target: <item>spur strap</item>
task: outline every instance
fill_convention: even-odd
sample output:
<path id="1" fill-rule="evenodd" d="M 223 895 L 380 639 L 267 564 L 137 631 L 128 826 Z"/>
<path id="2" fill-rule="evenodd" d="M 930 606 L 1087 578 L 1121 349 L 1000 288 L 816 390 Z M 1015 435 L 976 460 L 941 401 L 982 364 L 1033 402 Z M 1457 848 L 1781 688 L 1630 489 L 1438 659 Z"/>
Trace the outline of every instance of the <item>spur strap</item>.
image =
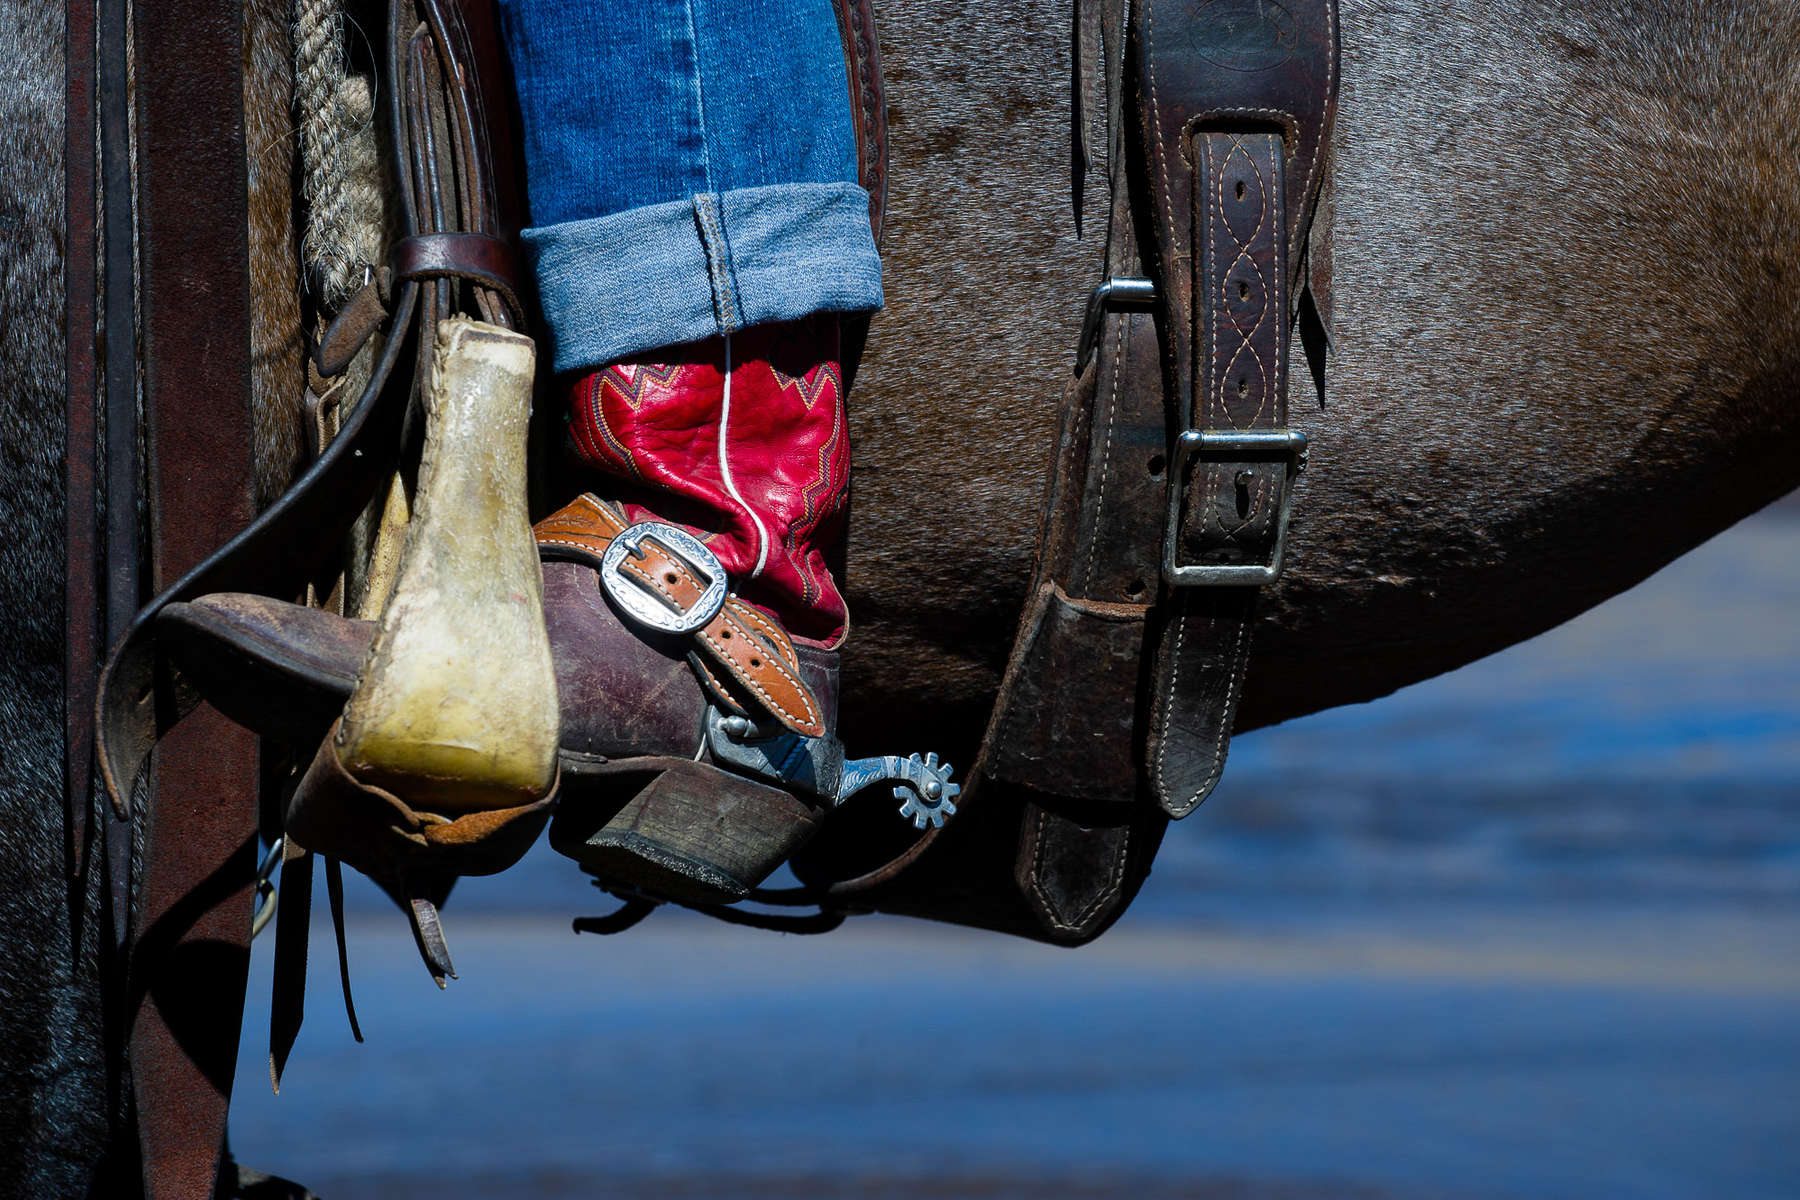
<path id="1" fill-rule="evenodd" d="M 747 711 L 737 696 L 748 696 L 790 731 L 808 738 L 827 737 L 823 708 L 802 675 L 798 655 L 786 633 L 760 611 L 729 593 L 723 569 L 702 544 L 679 528 L 652 521 L 632 527 L 609 506 L 586 493 L 533 527 L 542 558 L 578 562 L 597 570 L 602 585 L 628 620 L 650 636 L 677 636 L 689 639 L 690 659 L 707 690 L 730 711 L 743 716 Z"/>

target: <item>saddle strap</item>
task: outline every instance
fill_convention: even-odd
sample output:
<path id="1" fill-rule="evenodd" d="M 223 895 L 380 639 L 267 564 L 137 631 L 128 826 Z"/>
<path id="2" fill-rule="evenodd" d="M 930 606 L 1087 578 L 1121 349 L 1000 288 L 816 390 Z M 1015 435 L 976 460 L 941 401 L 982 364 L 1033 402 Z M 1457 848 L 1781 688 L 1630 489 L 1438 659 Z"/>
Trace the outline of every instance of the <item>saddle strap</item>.
<path id="1" fill-rule="evenodd" d="M 1211 792 L 1222 772 L 1248 659 L 1257 595 L 1280 575 L 1293 482 L 1304 464 L 1304 438 L 1288 430 L 1288 346 L 1295 293 L 1335 104 L 1338 30 L 1333 0 L 1290 0 L 1290 5 L 1225 5 L 1198 30 L 1187 24 L 1184 7 L 1168 0 L 1142 0 L 1133 47 L 1149 189 L 1151 234 L 1165 334 L 1164 370 L 1178 427 L 1167 461 L 1170 500 L 1161 545 L 1162 596 L 1150 684 L 1151 712 L 1146 739 L 1147 779 L 1157 803 L 1172 817 L 1186 816 Z"/>
<path id="2" fill-rule="evenodd" d="M 1208 796 L 1221 776 L 1248 662 L 1258 591 L 1280 575 L 1292 486 L 1304 460 L 1304 439 L 1288 430 L 1288 338 L 1335 105 L 1338 38 L 1334 0 L 1211 6 L 1201 14 L 1169 0 L 1140 0 L 1130 25 L 1130 77 L 1143 172 L 1116 171 L 1107 274 L 1084 338 L 1078 380 L 1069 403 L 1039 578 L 995 721 L 990 770 L 1038 797 L 1027 809 L 1015 871 L 1018 884 L 1046 928 L 1065 937 L 1090 936 L 1106 926 L 1135 890 L 1134 863 L 1146 870 L 1161 824 L 1142 810 L 1105 819 L 1105 811 L 1146 795 L 1161 816 L 1183 818 Z"/>
<path id="3" fill-rule="evenodd" d="M 1093 296 L 1056 446 L 1036 573 L 962 817 L 885 866 L 853 880 L 817 880 L 834 897 L 1072 944 L 1096 937 L 1122 912 L 1146 876 L 1168 819 L 1194 811 L 1220 776 L 1248 660 L 1258 589 L 1279 576 L 1289 499 L 1304 443 L 1287 429 L 1287 342 L 1335 104 L 1337 36 L 1335 0 L 1295 0 L 1286 7 L 1228 0 L 1198 7 L 1175 0 L 1108 0 L 1079 20 L 1078 90 L 1106 90 L 1111 207 L 1104 281 Z M 946 888 L 956 891 L 953 913 L 941 901 Z"/>
<path id="4" fill-rule="evenodd" d="M 249 892 L 255 869 L 254 743 L 214 713 L 183 722 L 200 700 L 158 638 L 158 617 L 169 605 L 220 591 L 295 599 L 339 557 L 347 530 L 393 468 L 414 387 L 399 366 L 411 350 L 428 379 L 433 325 L 463 306 L 500 325 L 520 320 L 502 261 L 486 241 L 414 243 L 419 248 L 456 249 L 478 269 L 465 271 L 446 254 L 398 277 L 368 385 L 336 437 L 296 484 L 225 545 L 202 558 L 206 547 L 250 516 L 247 484 L 221 498 L 193 488 L 197 473 L 228 462 L 248 471 L 247 394 L 249 341 L 241 301 L 248 295 L 241 71 L 242 12 L 235 0 L 199 0 L 181 20 L 138 20 L 145 389 L 162 503 L 153 510 L 157 577 L 162 590 L 137 616 L 106 662 L 95 700 L 95 752 L 100 778 L 115 810 L 123 817 L 153 747 L 180 724 L 162 748 L 144 825 L 144 909 L 130 953 L 130 995 L 136 1008 L 129 1046 L 147 1196 L 208 1195 L 220 1163 L 247 969 Z M 455 0 L 392 0 L 386 88 L 406 235 L 499 234 L 487 169 L 483 109 L 461 12 Z M 298 996 L 277 1003 L 274 1051 L 282 1058 L 302 1018 Z M 303 976 L 299 947 L 291 945 L 283 977 Z M 226 118 L 195 136 L 195 114 L 212 112 Z M 305 922 L 289 918 L 289 941 L 304 937 Z"/>
<path id="5" fill-rule="evenodd" d="M 1338 38 L 1334 0 L 1301 0 L 1288 6 L 1216 4 L 1199 13 L 1170 0 L 1140 0 L 1131 19 L 1127 92 L 1135 102 L 1142 172 L 1115 170 L 1106 280 L 1096 294 L 1065 419 L 1036 584 L 991 730 L 988 772 L 1029 792 L 1014 875 L 1044 928 L 1062 938 L 1093 936 L 1123 909 L 1161 834 L 1156 814 L 1180 819 L 1206 799 L 1222 774 L 1248 661 L 1259 589 L 1280 576 L 1292 487 L 1304 460 L 1304 439 L 1287 429 L 1289 334 L 1335 106 Z"/>
<path id="6" fill-rule="evenodd" d="M 246 156 L 242 72 L 243 6 L 235 0 L 191 0 L 155 8 L 137 0 L 134 13 L 139 299 L 151 578 L 159 585 L 203 558 L 222 530 L 238 529 L 251 515 L 249 412 L 250 355 Z M 252 737 L 211 712 L 184 726 L 159 754 L 148 803 L 135 814 L 144 838 L 122 997 L 144 1196 L 152 1200 L 210 1196 L 223 1169 L 223 1136 L 249 963 L 249 915 L 255 869 L 255 745 Z M 151 706 L 152 668 L 112 696 Z M 130 790 L 112 789 L 115 812 L 125 818 Z M 129 1181 L 117 1180 L 99 1189 L 113 1194 L 136 1194 Z M 102 725 L 95 745 L 104 771 L 108 742 Z M 114 345 L 130 346 L 131 338 L 109 325 Z M 110 500 L 129 513 L 128 491 Z M 117 1148 L 131 1154 L 128 1131 Z M 109 695 L 102 675 L 99 703 Z"/>
<path id="7" fill-rule="evenodd" d="M 843 46 L 860 183 L 869 194 L 870 223 L 877 246 L 882 240 L 887 184 L 888 139 L 885 99 L 879 47 L 872 0 L 832 0 Z"/>

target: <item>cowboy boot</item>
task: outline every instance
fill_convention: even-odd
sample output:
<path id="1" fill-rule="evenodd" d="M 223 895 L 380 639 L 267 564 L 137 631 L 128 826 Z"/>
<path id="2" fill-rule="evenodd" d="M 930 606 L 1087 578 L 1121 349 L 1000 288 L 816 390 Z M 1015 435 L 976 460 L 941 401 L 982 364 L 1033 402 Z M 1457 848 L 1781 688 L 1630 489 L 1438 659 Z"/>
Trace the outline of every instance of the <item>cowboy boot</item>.
<path id="1" fill-rule="evenodd" d="M 910 779 L 919 812 L 955 811 L 946 769 L 898 759 L 846 764 L 835 736 L 838 652 L 849 618 L 826 557 L 844 527 L 849 459 L 838 321 L 823 316 L 758 328 L 658 353 L 654 362 L 618 362 L 575 381 L 570 396 L 569 447 L 599 494 L 587 494 L 535 527 L 544 564 L 545 608 L 562 704 L 563 806 L 551 830 L 552 844 L 606 882 L 691 904 L 740 900 L 811 835 L 823 814 L 851 791 L 879 778 Z"/>
<path id="2" fill-rule="evenodd" d="M 917 830 L 942 824 L 960 791 L 933 755 L 847 760 L 835 736 L 838 646 L 848 625 L 843 600 L 826 565 L 826 549 L 841 530 L 847 481 L 843 392 L 834 323 L 824 318 L 668 351 L 659 365 L 617 364 L 575 382 L 570 445 L 590 484 L 609 496 L 583 495 L 534 527 L 542 563 L 543 604 L 560 710 L 560 801 L 550 840 L 609 886 L 693 904 L 739 901 L 807 840 L 826 813 L 851 796 L 889 782 L 901 821 Z M 257 596 L 217 595 L 168 608 L 162 621 L 201 690 L 241 724 L 299 744 L 315 744 L 349 697 L 377 637 L 377 627 Z"/>

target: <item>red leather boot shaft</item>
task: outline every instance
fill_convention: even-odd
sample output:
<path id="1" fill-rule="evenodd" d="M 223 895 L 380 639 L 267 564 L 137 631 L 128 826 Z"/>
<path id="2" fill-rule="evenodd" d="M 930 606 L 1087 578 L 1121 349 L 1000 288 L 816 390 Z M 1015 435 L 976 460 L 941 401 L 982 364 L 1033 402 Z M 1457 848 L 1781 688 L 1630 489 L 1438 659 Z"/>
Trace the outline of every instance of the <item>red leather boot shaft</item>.
<path id="1" fill-rule="evenodd" d="M 656 353 L 656 363 L 615 363 L 580 379 L 572 389 L 569 423 L 573 450 L 582 461 L 614 477 L 618 486 L 600 491 L 622 501 L 631 520 L 657 519 L 679 523 L 702 538 L 720 559 L 742 598 L 769 609 L 792 635 L 826 643 L 839 641 L 848 627 L 846 607 L 823 552 L 841 533 L 848 491 L 849 449 L 837 319 L 823 315 L 800 321 L 769 325 Z"/>

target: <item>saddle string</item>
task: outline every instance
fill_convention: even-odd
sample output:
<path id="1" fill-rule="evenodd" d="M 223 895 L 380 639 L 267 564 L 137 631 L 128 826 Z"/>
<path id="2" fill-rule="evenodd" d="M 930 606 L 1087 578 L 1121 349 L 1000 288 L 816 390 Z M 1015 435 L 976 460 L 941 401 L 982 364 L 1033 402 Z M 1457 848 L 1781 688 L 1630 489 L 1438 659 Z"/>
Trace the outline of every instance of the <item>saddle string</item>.
<path id="1" fill-rule="evenodd" d="M 327 889 L 335 937 L 341 989 L 349 1024 L 354 1040 L 360 1044 L 364 1042 L 352 995 L 345 928 L 342 865 L 336 858 L 327 856 L 325 860 Z"/>
<path id="2" fill-rule="evenodd" d="M 624 932 L 638 924 L 658 907 L 671 904 L 732 924 L 769 931 L 808 935 L 828 933 L 842 925 L 851 912 L 847 910 L 827 908 L 821 905 L 814 912 L 798 914 L 764 912 L 727 905 L 686 902 L 649 896 L 630 888 L 595 879 L 592 886 L 622 901 L 619 908 L 604 916 L 575 918 L 571 923 L 574 932 L 609 936 Z M 745 899 L 772 906 L 804 907 L 821 903 L 815 890 L 801 887 L 776 889 L 753 888 Z"/>

